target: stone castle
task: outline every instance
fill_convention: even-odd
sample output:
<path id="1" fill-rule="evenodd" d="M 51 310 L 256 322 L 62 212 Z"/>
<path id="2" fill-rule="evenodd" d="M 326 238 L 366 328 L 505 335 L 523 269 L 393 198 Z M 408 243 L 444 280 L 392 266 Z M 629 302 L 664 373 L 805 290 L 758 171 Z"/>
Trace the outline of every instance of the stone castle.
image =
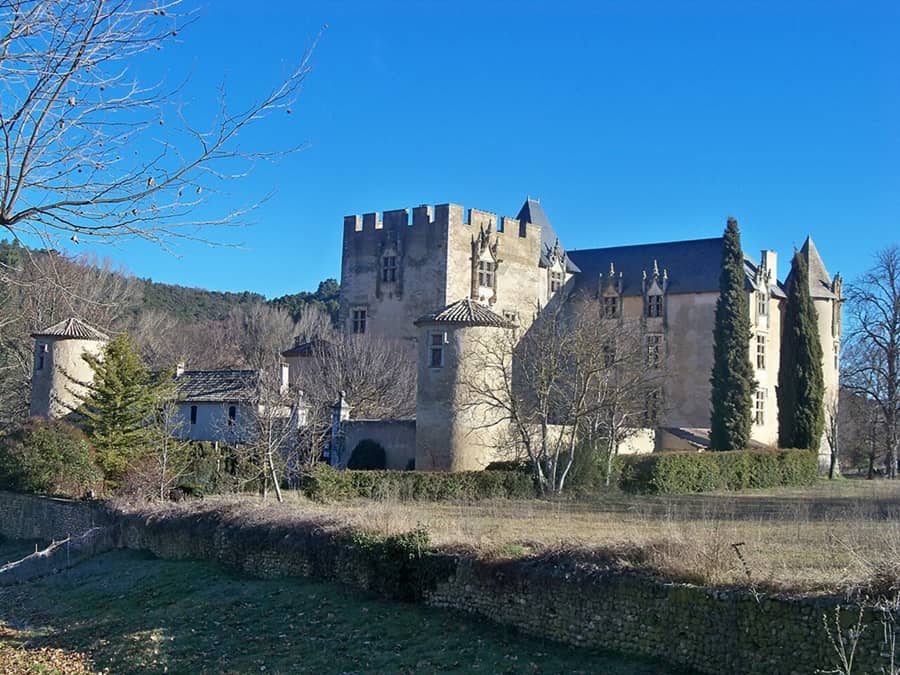
<path id="1" fill-rule="evenodd" d="M 489 433 L 473 424 L 460 384 L 459 369 L 486 332 L 508 330 L 527 331 L 539 307 L 580 295 L 594 298 L 601 309 L 597 321 L 639 318 L 649 348 L 666 369 L 664 418 L 632 452 L 703 447 L 708 436 L 715 303 L 718 298 L 723 239 L 717 238 L 566 251 L 539 202 L 528 198 L 514 219 L 452 204 L 426 206 L 404 209 L 344 217 L 341 281 L 341 320 L 346 333 L 402 341 L 418 364 L 418 393 L 414 440 L 407 438 L 408 447 L 393 454 L 398 469 L 404 457 L 414 455 L 416 469 L 480 469 L 495 458 L 496 431 Z M 749 347 L 758 387 L 754 399 L 752 439 L 762 445 L 776 445 L 778 422 L 776 387 L 780 360 L 781 326 L 786 297 L 775 251 L 763 250 L 758 258 L 744 257 L 752 334 Z M 811 295 L 818 313 L 826 391 L 826 406 L 837 397 L 840 337 L 841 277 L 831 278 L 811 238 L 800 249 L 809 266 Z M 368 435 L 378 441 L 379 426 L 371 425 Z M 366 430 L 356 430 L 354 437 L 366 436 Z"/>

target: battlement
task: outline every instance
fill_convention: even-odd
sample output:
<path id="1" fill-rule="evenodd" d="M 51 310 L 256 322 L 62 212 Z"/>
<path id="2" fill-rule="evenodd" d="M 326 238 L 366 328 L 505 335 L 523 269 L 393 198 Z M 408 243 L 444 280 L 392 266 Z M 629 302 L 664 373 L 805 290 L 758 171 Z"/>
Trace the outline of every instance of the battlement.
<path id="1" fill-rule="evenodd" d="M 448 203 L 433 206 L 423 205 L 412 208 L 412 220 L 409 209 L 388 210 L 381 213 L 374 212 L 361 215 L 349 215 L 344 217 L 344 229 L 345 237 L 354 233 L 369 233 L 387 229 L 433 225 L 445 228 L 466 226 L 475 230 L 489 228 L 498 233 L 514 234 L 521 238 L 526 238 L 531 233 L 538 233 L 540 227 L 505 216 L 498 218 L 497 214 L 483 210 L 471 208 L 466 211 L 462 205 Z"/>

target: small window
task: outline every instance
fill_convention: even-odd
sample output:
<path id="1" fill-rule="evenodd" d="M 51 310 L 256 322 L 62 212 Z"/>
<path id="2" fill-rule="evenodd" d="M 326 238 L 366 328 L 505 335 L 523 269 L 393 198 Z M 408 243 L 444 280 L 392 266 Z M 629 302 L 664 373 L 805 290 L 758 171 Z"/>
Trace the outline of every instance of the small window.
<path id="1" fill-rule="evenodd" d="M 198 408 L 195 404 L 190 407 L 190 425 L 197 425 L 197 418 Z"/>
<path id="2" fill-rule="evenodd" d="M 228 409 L 228 425 L 233 426 L 235 422 L 236 418 L 236 411 L 237 413 L 236 406 L 231 405 Z"/>
<path id="3" fill-rule="evenodd" d="M 661 317 L 663 313 L 662 309 L 663 307 L 663 300 L 662 295 L 653 294 L 655 295 L 649 295 L 647 299 L 647 317 Z"/>
<path id="4" fill-rule="evenodd" d="M 645 416 L 645 424 L 652 426 L 656 424 L 660 415 L 660 398 L 659 391 L 654 390 L 646 393 L 644 414 Z"/>
<path id="5" fill-rule="evenodd" d="M 603 298 L 603 314 L 604 318 L 617 318 L 619 311 L 619 298 L 616 296 L 608 296 Z"/>
<path id="6" fill-rule="evenodd" d="M 494 283 L 495 265 L 494 261 L 482 260 L 479 261 L 478 274 L 478 282 L 479 286 L 487 288 L 493 288 Z"/>
<path id="7" fill-rule="evenodd" d="M 766 367 L 766 337 L 763 333 L 756 336 L 756 361 L 757 369 L 764 370 Z"/>
<path id="8" fill-rule="evenodd" d="M 651 368 L 659 368 L 661 364 L 662 336 L 660 335 L 647 335 L 647 365 Z"/>
<path id="9" fill-rule="evenodd" d="M 518 312 L 511 310 L 503 310 L 503 318 L 508 322 L 514 324 L 518 324 Z"/>
<path id="10" fill-rule="evenodd" d="M 839 372 L 839 365 L 840 343 L 835 341 L 833 346 L 834 358 L 834 369 Z"/>
<path id="11" fill-rule="evenodd" d="M 757 313 L 759 317 L 767 316 L 768 312 L 768 298 L 766 293 L 760 292 L 756 294 L 757 300 Z"/>
<path id="12" fill-rule="evenodd" d="M 44 369 L 45 365 L 45 358 L 48 351 L 48 345 L 44 343 L 37 344 L 37 358 L 36 362 L 35 369 L 39 371 Z"/>
<path id="13" fill-rule="evenodd" d="M 550 292 L 553 293 L 557 292 L 563 285 L 563 272 L 556 270 L 550 270 Z"/>
<path id="14" fill-rule="evenodd" d="M 615 364 L 616 356 L 615 346 L 610 343 L 605 343 L 602 348 L 602 354 L 604 367 L 610 368 Z"/>
<path id="15" fill-rule="evenodd" d="M 431 333 L 430 340 L 429 366 L 432 368 L 441 368 L 444 364 L 444 347 L 446 340 L 446 333 L 442 332 Z"/>
<path id="16" fill-rule="evenodd" d="M 354 309 L 352 312 L 352 332 L 355 334 L 363 334 L 366 332 L 367 314 L 367 309 Z"/>
<path id="17" fill-rule="evenodd" d="M 397 277 L 397 257 L 393 254 L 388 256 L 384 256 L 382 260 L 382 281 L 388 283 L 395 282 Z"/>
<path id="18" fill-rule="evenodd" d="M 754 423 L 758 426 L 763 426 L 765 423 L 765 413 L 766 391 L 765 389 L 758 389 L 755 394 L 754 417 Z"/>

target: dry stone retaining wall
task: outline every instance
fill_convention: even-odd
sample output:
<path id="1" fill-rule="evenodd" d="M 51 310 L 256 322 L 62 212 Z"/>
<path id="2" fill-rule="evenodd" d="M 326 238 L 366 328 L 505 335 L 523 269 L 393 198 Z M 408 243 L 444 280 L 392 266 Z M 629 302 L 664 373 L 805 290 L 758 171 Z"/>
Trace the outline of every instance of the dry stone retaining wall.
<path id="1" fill-rule="evenodd" d="M 747 591 L 715 590 L 614 572 L 567 558 L 491 563 L 439 554 L 408 559 L 382 543 L 368 543 L 349 534 L 303 525 L 240 524 L 217 512 L 152 515 L 119 515 L 114 518 L 97 505 L 0 493 L 0 535 L 15 538 L 58 538 L 81 525 L 92 526 L 105 517 L 118 546 L 149 551 L 164 559 L 213 559 L 253 577 L 309 576 L 334 580 L 393 597 L 416 599 L 431 606 L 462 611 L 516 627 L 528 633 L 576 645 L 596 646 L 622 652 L 653 656 L 706 673 L 805 674 L 834 669 L 836 658 L 823 626 L 823 615 L 832 622 L 841 598 L 801 598 L 757 596 Z M 870 608 L 865 611 L 863 632 L 857 647 L 854 673 L 879 673 L 887 665 L 881 612 Z M 840 614 L 845 636 L 849 636 L 859 608 L 847 606 Z"/>

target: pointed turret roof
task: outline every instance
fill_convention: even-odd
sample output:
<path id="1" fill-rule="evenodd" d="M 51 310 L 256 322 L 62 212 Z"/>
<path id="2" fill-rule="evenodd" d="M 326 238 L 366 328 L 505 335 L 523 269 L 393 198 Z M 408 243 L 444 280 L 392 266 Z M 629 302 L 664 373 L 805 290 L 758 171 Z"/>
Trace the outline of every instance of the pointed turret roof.
<path id="1" fill-rule="evenodd" d="M 808 235 L 799 252 L 807 264 L 811 297 L 815 299 L 832 299 L 836 297 L 832 290 L 832 279 L 811 237 Z M 784 285 L 789 285 L 791 279 L 790 273 Z"/>
<path id="2" fill-rule="evenodd" d="M 467 326 L 480 326 L 506 328 L 514 328 L 513 324 L 483 305 L 468 298 L 464 298 L 448 305 L 438 311 L 422 316 L 413 323 L 416 325 L 430 323 L 436 323 L 453 324 Z"/>
<path id="3" fill-rule="evenodd" d="M 110 340 L 108 336 L 77 318 L 73 317 L 55 324 L 41 331 L 36 332 L 31 334 L 32 338 L 45 337 L 105 341 Z"/>
<path id="4" fill-rule="evenodd" d="M 539 201 L 528 197 L 516 216 L 520 222 L 538 225 L 541 229 L 541 251 L 540 264 L 545 267 L 549 266 L 550 255 L 558 241 L 555 231 Z M 565 260 L 568 272 L 579 272 L 578 267 L 566 255 Z"/>

